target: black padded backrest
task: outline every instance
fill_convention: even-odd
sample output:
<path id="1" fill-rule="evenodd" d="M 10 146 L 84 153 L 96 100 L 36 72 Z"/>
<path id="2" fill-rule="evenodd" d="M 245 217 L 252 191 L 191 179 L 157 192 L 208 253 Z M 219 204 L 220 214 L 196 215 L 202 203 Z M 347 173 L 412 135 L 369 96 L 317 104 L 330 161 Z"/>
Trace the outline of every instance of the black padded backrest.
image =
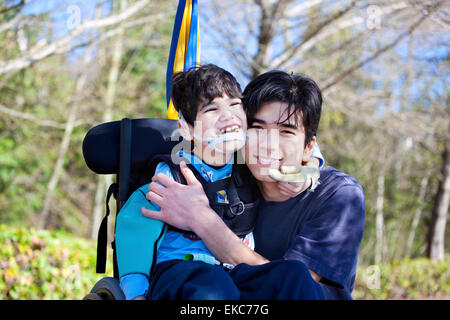
<path id="1" fill-rule="evenodd" d="M 179 141 L 171 141 L 172 136 L 177 127 L 176 120 L 164 119 L 132 119 L 131 167 L 138 167 L 147 161 L 154 155 L 160 153 L 169 153 L 172 149 Z M 88 167 L 94 172 L 98 174 L 117 174 L 119 170 L 120 146 L 120 125 L 121 121 L 114 121 L 95 126 L 89 130 L 84 139 L 82 148 L 84 158 Z"/>
<path id="2" fill-rule="evenodd" d="M 131 189 L 129 193 L 135 190 L 142 179 L 139 176 L 145 168 L 149 160 L 156 154 L 170 154 L 174 146 L 180 142 L 180 138 L 176 131 L 177 127 L 177 120 L 163 119 L 154 119 L 147 118 L 143 119 L 127 119 L 131 125 L 130 168 L 129 184 Z M 101 124 L 94 127 L 89 130 L 84 139 L 82 148 L 85 161 L 88 167 L 94 172 L 98 174 L 119 174 L 120 156 L 121 123 L 126 119 L 119 121 L 115 121 Z"/>

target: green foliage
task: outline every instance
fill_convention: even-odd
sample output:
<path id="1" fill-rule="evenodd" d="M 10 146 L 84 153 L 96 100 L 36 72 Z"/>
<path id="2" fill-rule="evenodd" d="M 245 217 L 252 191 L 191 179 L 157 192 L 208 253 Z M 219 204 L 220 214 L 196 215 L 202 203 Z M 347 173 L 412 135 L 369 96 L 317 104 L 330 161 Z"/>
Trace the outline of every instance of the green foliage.
<path id="1" fill-rule="evenodd" d="M 87 294 L 96 282 L 104 276 L 112 276 L 111 252 L 108 253 L 107 274 L 103 275 L 95 274 L 96 252 L 95 245 L 93 241 L 75 237 L 71 234 L 63 231 L 50 231 L 11 227 L 6 225 L 0 225 L 0 299 L 80 299 Z M 353 297 L 357 299 L 419 299 L 446 298 L 450 297 L 450 255 L 446 255 L 446 261 L 438 262 L 432 262 L 425 258 L 407 259 L 377 266 L 359 267 Z M 379 289 L 373 288 L 376 283 L 377 272 L 379 272 Z"/>
<path id="2" fill-rule="evenodd" d="M 91 241 L 75 237 L 63 231 L 49 231 L 10 227 L 6 225 L 0 225 L 0 299 L 80 299 L 89 292 L 92 287 L 103 275 L 95 274 L 96 253 L 95 244 Z M 106 270 L 112 270 L 112 266 L 108 265 Z"/>
<path id="3" fill-rule="evenodd" d="M 162 12 L 174 12 L 157 23 L 144 23 L 125 29 L 122 38 L 113 37 L 94 44 L 93 57 L 87 68 L 83 66 L 82 55 L 86 47 L 62 54 L 53 55 L 16 72 L 0 75 L 0 105 L 25 117 L 0 113 L 0 223 L 31 226 L 38 222 L 51 178 L 54 171 L 70 108 L 77 105 L 76 120 L 85 123 L 75 127 L 70 138 L 69 152 L 65 155 L 63 169 L 50 203 L 48 227 L 52 229 L 65 229 L 83 236 L 90 235 L 97 176 L 87 168 L 81 151 L 83 138 L 91 127 L 104 121 L 105 109 L 116 41 L 122 41 L 122 50 L 119 73 L 115 88 L 112 109 L 112 120 L 118 120 L 122 118 L 165 117 L 166 106 L 165 93 L 165 74 L 173 25 L 175 3 L 152 1 L 152 7 L 145 9 L 153 14 L 156 7 Z M 34 47 L 38 38 L 50 42 L 55 40 L 51 30 L 53 23 L 45 13 L 40 13 L 28 21 L 24 30 L 29 48 Z M 19 55 L 23 55 L 17 44 L 18 26 L 0 33 L 0 60 L 8 61 Z M 80 75 L 87 76 L 82 95 L 76 94 L 76 85 Z M 55 20 L 62 19 L 58 15 L 66 11 L 51 12 Z M 43 121 L 52 122 L 60 127 L 42 125 Z M 8 20 L 18 13 L 8 12 Z M 106 31 L 100 28 L 99 35 Z M 142 16 L 147 16 L 147 12 L 141 12 Z"/>
<path id="4" fill-rule="evenodd" d="M 358 270 L 354 294 L 352 295 L 356 299 L 450 299 L 450 255 L 447 255 L 445 261 L 433 262 L 426 258 L 395 260 L 391 263 L 377 266 L 361 267 Z"/>

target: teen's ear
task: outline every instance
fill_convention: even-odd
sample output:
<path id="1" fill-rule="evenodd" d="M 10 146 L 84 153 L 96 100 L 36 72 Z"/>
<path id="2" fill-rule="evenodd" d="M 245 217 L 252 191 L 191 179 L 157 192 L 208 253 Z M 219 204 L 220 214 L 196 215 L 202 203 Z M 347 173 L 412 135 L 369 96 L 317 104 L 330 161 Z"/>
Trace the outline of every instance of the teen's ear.
<path id="1" fill-rule="evenodd" d="M 186 122 L 186 126 L 182 125 L 179 120 L 178 122 L 177 120 L 177 126 L 180 133 L 184 140 L 188 141 L 192 141 L 193 140 L 192 136 L 190 132 L 190 128 L 188 124 Z"/>
<path id="2" fill-rule="evenodd" d="M 307 162 L 311 160 L 311 156 L 314 148 L 314 146 L 316 142 L 316 138 L 315 135 L 305 147 L 302 159 L 302 162 L 306 163 Z"/>

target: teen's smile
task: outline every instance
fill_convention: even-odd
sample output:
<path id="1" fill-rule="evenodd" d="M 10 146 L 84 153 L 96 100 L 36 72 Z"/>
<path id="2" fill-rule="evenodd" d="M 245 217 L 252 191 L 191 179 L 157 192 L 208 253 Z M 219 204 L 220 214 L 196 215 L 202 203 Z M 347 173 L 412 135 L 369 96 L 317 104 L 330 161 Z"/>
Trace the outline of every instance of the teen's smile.
<path id="1" fill-rule="evenodd" d="M 278 159 L 279 158 L 266 157 L 259 155 L 255 155 L 254 157 L 256 158 L 257 164 L 258 164 L 263 167 L 266 167 L 279 168 L 282 160 L 282 158 Z"/>

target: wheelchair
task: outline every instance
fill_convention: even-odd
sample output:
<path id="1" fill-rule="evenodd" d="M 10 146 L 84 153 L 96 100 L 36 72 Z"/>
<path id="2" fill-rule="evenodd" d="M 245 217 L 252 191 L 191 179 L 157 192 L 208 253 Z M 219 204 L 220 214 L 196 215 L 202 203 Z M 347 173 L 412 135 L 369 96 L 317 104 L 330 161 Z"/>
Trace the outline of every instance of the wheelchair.
<path id="1" fill-rule="evenodd" d="M 90 170 L 97 174 L 114 174 L 116 179 L 114 183 L 109 186 L 106 198 L 106 213 L 99 227 L 97 243 L 97 250 L 96 273 L 105 273 L 107 254 L 107 234 L 108 218 L 110 213 L 109 204 L 112 195 L 116 201 L 116 213 L 114 217 L 116 219 L 118 213 L 133 191 L 149 181 L 149 177 L 146 173 L 148 162 L 155 154 L 170 154 L 173 149 L 179 142 L 180 137 L 177 133 L 177 121 L 169 119 L 133 119 L 125 118 L 121 120 L 105 123 L 95 126 L 88 131 L 83 141 L 82 150 L 86 164 Z M 113 255 L 113 277 L 104 277 L 97 282 L 83 300 L 124 300 L 125 296 L 119 285 L 119 279 L 114 239 L 111 243 Z"/>

